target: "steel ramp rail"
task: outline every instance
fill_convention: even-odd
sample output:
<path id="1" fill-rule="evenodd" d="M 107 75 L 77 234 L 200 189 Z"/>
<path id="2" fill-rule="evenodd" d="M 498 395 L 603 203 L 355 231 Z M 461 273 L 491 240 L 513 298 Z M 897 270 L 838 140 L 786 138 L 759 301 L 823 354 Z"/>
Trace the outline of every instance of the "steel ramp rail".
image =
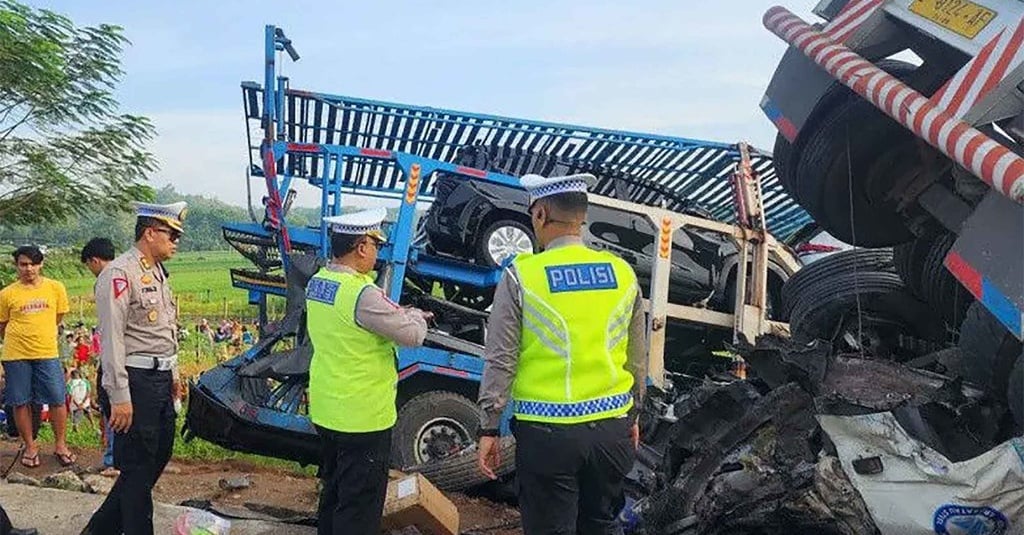
<path id="1" fill-rule="evenodd" d="M 424 107 L 290 89 L 284 89 L 282 141 L 304 144 L 354 146 L 385 151 L 402 152 L 438 161 L 456 163 L 463 148 L 476 145 L 503 158 L 508 171 L 532 168 L 531 161 L 539 157 L 553 158 L 575 168 L 604 168 L 634 177 L 636 182 L 650 186 L 634 189 L 628 201 L 651 206 L 684 202 L 699 205 L 720 221 L 732 222 L 734 216 L 730 180 L 739 155 L 735 145 L 677 137 L 604 129 Z M 782 188 L 775 173 L 770 154 L 758 151 L 750 162 L 761 178 L 769 230 L 784 240 L 811 219 Z M 342 178 L 346 188 L 364 194 L 400 197 L 404 190 L 402 174 L 392 161 L 356 158 L 346 167 Z M 259 177 L 263 168 L 260 152 L 264 90 L 255 82 L 241 83 L 252 174 Z M 320 163 L 299 153 L 290 153 L 277 161 L 277 173 L 316 182 L 322 174 Z M 599 181 L 593 193 L 616 197 L 616 179 L 597 172 Z M 433 173 L 425 178 L 420 200 L 431 201 L 436 178 Z"/>

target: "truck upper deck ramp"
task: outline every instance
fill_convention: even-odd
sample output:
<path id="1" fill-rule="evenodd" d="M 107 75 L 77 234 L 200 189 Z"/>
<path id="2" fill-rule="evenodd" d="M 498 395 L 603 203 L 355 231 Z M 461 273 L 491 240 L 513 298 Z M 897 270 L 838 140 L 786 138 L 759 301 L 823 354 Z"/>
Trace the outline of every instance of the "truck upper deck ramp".
<path id="1" fill-rule="evenodd" d="M 721 221 L 732 222 L 734 215 L 730 180 L 739 155 L 735 145 L 677 137 L 570 125 L 409 105 L 284 88 L 283 116 L 278 122 L 278 139 L 294 143 L 347 145 L 407 153 L 437 160 L 455 162 L 461 147 L 479 145 L 501 153 L 509 175 L 531 167 L 532 161 L 542 155 L 585 166 L 607 168 L 637 179 L 629 190 L 630 202 L 675 209 L 684 204 L 696 204 Z M 752 166 L 760 177 L 769 231 L 783 240 L 812 219 L 783 189 L 776 176 L 770 154 L 758 151 L 753 157 Z M 390 161 L 354 158 L 343 170 L 344 185 L 363 194 L 400 197 L 406 188 L 402 172 Z M 255 177 L 262 174 L 260 153 L 263 88 L 255 82 L 242 82 L 251 172 Z M 291 153 L 278 162 L 278 172 L 286 170 L 295 178 L 316 179 L 321 174 L 319 159 Z M 593 193 L 615 197 L 616 185 L 610 177 L 601 177 Z M 436 177 L 432 175 L 423 179 L 419 199 L 431 201 Z"/>

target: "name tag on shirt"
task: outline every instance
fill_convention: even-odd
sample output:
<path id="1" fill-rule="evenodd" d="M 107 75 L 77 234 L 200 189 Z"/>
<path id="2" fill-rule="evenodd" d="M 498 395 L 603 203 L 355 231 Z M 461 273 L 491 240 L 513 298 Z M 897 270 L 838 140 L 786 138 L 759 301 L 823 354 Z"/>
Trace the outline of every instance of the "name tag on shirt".
<path id="1" fill-rule="evenodd" d="M 614 270 L 611 263 L 589 263 L 585 264 L 559 265 L 545 267 L 550 293 L 581 291 L 601 290 L 618 288 Z"/>
<path id="2" fill-rule="evenodd" d="M 306 294 L 307 299 L 331 305 L 333 306 L 339 286 L 338 282 L 322 279 L 312 278 L 307 285 Z"/>

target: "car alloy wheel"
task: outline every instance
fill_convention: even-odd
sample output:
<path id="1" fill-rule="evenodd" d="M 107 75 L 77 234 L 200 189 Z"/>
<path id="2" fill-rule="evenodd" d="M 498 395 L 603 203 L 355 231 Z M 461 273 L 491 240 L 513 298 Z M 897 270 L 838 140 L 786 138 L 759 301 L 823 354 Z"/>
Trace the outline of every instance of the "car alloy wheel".
<path id="1" fill-rule="evenodd" d="M 487 238 L 486 247 L 487 253 L 495 265 L 500 265 L 506 260 L 519 254 L 533 252 L 534 247 L 530 235 L 520 227 L 512 224 L 508 224 L 493 229 Z"/>

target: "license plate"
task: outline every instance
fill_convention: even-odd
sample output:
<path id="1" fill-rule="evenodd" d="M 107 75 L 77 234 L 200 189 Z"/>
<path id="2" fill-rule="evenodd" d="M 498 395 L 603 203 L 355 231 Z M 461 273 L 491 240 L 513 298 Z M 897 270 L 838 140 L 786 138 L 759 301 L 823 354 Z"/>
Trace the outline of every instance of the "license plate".
<path id="1" fill-rule="evenodd" d="M 983 6 L 969 0 L 913 0 L 910 6 L 910 11 L 962 36 L 972 39 L 996 17 L 997 13 Z"/>

